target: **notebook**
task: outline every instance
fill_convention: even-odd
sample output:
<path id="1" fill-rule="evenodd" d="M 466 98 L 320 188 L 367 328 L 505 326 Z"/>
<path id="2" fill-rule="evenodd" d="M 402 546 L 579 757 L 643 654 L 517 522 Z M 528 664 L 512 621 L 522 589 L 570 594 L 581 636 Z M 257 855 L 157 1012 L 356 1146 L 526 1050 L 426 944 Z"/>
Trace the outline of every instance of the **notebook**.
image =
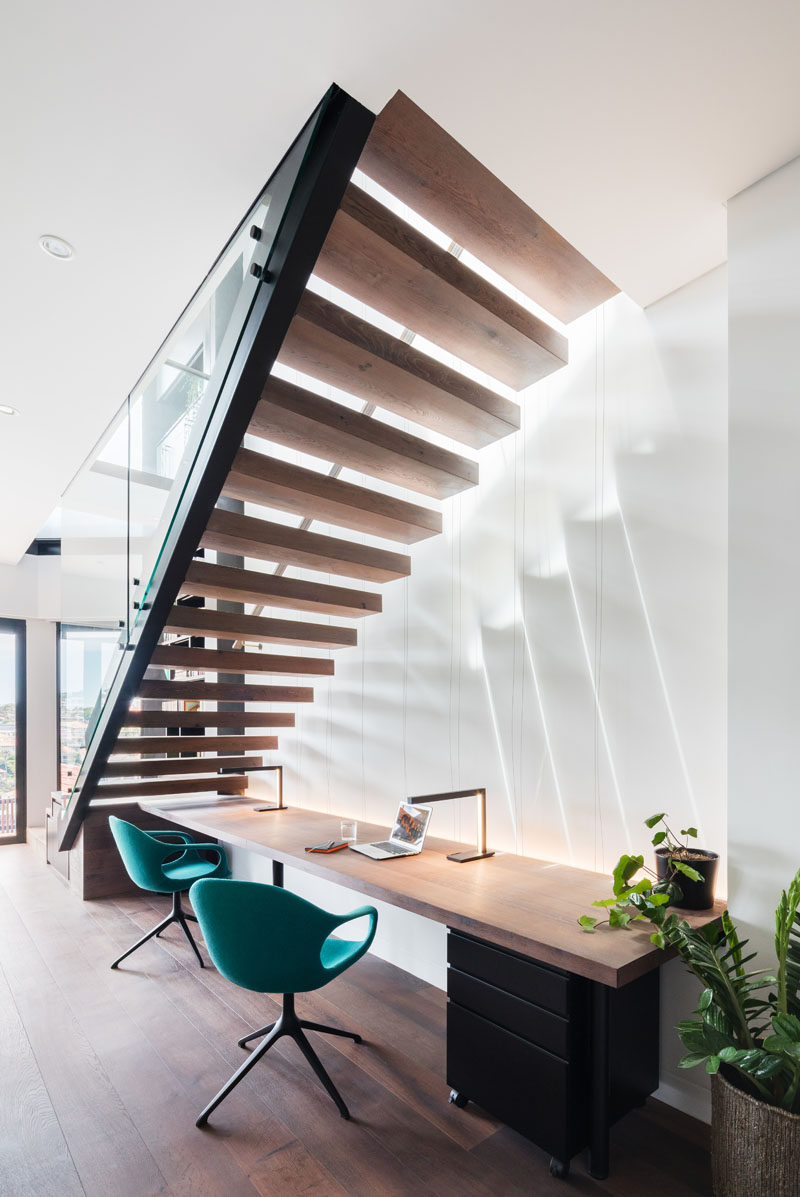
<path id="1" fill-rule="evenodd" d="M 352 845 L 352 850 L 363 853 L 373 859 L 380 860 L 419 854 L 422 849 L 431 815 L 431 808 L 412 805 L 400 802 L 389 839 L 384 841 Z"/>

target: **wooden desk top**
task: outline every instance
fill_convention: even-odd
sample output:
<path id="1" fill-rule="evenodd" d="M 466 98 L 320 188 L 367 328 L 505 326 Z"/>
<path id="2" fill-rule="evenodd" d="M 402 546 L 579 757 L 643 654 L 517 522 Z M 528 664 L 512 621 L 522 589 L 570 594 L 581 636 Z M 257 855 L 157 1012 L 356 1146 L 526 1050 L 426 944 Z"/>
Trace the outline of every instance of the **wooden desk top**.
<path id="1" fill-rule="evenodd" d="M 346 850 L 331 854 L 307 853 L 304 847 L 338 836 L 340 816 L 294 808 L 278 812 L 254 813 L 259 801 L 234 799 L 196 805 L 141 803 L 143 809 L 211 837 L 258 853 L 555 966 L 616 988 L 663 964 L 668 955 L 649 943 L 650 925 L 611 931 L 606 924 L 592 935 L 581 930 L 576 921 L 581 914 L 592 913 L 592 900 L 611 894 L 610 876 L 507 853 L 464 864 L 447 861 L 447 854 L 465 845 L 428 837 L 422 854 L 410 858 L 380 861 Z M 387 827 L 358 822 L 359 841 L 366 842 L 387 838 Z M 709 911 L 685 914 L 692 925 L 704 925 L 719 917 L 726 904 L 719 902 Z"/>

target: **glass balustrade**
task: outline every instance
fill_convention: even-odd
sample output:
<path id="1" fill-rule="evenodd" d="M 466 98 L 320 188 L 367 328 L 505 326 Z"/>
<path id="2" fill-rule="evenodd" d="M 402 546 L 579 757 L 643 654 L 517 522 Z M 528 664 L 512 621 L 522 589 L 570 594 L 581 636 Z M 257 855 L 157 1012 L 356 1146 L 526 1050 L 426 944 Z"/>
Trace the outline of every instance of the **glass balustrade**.
<path id="1" fill-rule="evenodd" d="M 174 521 L 180 517 L 181 501 L 225 384 L 302 169 L 330 97 L 329 92 L 239 226 L 197 292 L 61 498 L 62 550 L 61 719 L 68 736 L 68 759 L 62 759 L 62 785 L 74 792 L 80 787 L 84 765 L 105 709 L 109 693 L 133 646 L 144 613 L 151 604 L 154 575 Z"/>

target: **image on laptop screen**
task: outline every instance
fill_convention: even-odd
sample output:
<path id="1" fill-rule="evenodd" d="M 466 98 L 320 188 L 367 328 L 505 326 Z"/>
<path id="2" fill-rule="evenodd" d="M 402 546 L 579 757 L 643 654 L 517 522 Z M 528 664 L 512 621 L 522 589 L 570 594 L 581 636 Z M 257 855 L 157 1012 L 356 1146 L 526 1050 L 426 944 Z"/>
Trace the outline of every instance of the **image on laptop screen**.
<path id="1" fill-rule="evenodd" d="M 430 807 L 417 807 L 401 803 L 390 837 L 392 841 L 413 845 L 420 844 L 423 839 L 432 813 Z"/>

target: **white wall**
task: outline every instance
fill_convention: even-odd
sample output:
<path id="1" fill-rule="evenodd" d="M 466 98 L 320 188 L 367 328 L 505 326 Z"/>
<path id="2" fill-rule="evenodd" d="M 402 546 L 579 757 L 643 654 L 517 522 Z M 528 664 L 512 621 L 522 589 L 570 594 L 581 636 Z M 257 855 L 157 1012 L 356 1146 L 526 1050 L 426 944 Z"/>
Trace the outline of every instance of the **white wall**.
<path id="1" fill-rule="evenodd" d="M 731 911 L 756 944 L 769 953 L 763 964 L 773 966 L 774 909 L 780 889 L 788 884 L 800 864 L 800 683 L 800 388 L 800 162 L 798 158 L 734 198 L 729 205 L 730 295 L 729 778 L 728 822 Z"/>
<path id="2" fill-rule="evenodd" d="M 361 621 L 358 649 L 335 651 L 335 679 L 315 679 L 316 703 L 298 710 L 297 729 L 280 735 L 288 802 L 388 824 L 400 797 L 482 784 L 488 787 L 491 846 L 607 871 L 622 851 L 648 845 L 642 820 L 658 808 L 670 811 L 681 825 L 696 822 L 708 847 L 725 847 L 726 434 L 727 430 L 726 273 L 721 267 L 644 312 L 623 295 L 569 327 L 571 365 L 523 395 L 523 432 L 480 453 L 481 487 L 444 505 L 445 535 L 412 547 L 413 577 L 384 586 L 384 614 Z M 705 1114 L 707 1097 L 703 1079 L 675 1069 L 682 1050 L 672 1027 L 692 1007 L 695 990 L 675 964 L 664 970 L 663 1096 Z M 471 805 L 455 804 L 434 808 L 432 834 L 468 839 L 475 823 Z M 427 923 L 414 940 L 425 978 L 444 984 L 440 930 Z M 408 968 L 404 934 L 395 935 L 388 910 L 381 952 Z M 254 774 L 254 790 L 269 783 Z"/>

